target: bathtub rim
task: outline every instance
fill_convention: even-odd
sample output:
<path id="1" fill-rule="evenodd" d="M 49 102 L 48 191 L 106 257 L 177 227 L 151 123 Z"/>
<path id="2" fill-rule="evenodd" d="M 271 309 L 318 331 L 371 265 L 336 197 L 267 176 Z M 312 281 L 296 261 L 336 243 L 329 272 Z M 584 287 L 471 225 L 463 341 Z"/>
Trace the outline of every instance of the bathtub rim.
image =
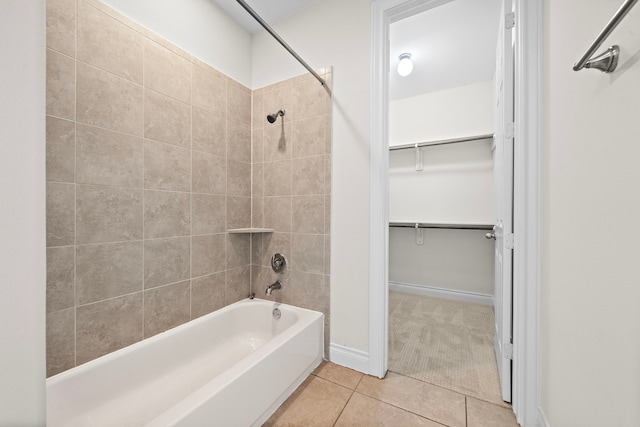
<path id="1" fill-rule="evenodd" d="M 274 308 L 279 307 L 289 308 L 293 310 L 303 310 L 319 314 L 324 317 L 323 313 L 318 311 L 283 303 L 257 298 L 245 298 L 202 316 L 201 316 L 157 334 L 96 358 L 59 373 L 46 378 L 46 388 L 52 387 L 66 378 L 81 370 L 103 365 L 114 359 L 121 357 L 133 351 L 137 348 L 165 339 L 170 336 L 177 334 L 184 329 L 206 322 L 212 318 L 220 316 L 238 306 L 252 303 L 265 304 L 265 305 L 272 304 Z M 274 340 L 278 338 L 277 335 Z"/>
<path id="2" fill-rule="evenodd" d="M 277 336 L 266 345 L 258 349 L 245 359 L 239 361 L 229 369 L 224 371 L 217 377 L 196 390 L 190 395 L 145 424 L 141 427 L 154 427 L 165 426 L 168 421 L 172 425 L 182 426 L 184 421 L 190 414 L 188 409 L 197 410 L 210 399 L 209 389 L 213 388 L 219 391 L 223 390 L 237 378 L 250 372 L 275 350 L 289 343 L 292 337 L 296 334 L 286 332 Z M 297 310 L 303 310 L 314 314 L 298 332 L 315 327 L 316 322 L 319 329 L 319 353 L 308 365 L 302 373 L 284 390 L 280 394 L 267 409 L 263 410 L 262 414 L 250 425 L 254 427 L 259 427 L 271 417 L 276 411 L 311 374 L 322 362 L 325 358 L 323 341 L 324 333 L 324 313 L 300 307 L 282 304 L 267 300 L 258 299 L 268 304 L 274 304 L 278 306 L 292 307 Z"/>

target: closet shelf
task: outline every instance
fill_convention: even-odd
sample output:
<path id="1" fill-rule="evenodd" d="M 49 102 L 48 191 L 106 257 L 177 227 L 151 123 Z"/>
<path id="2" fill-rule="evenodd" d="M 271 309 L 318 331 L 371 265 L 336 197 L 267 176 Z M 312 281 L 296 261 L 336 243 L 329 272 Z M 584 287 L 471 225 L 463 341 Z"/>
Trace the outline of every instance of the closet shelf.
<path id="1" fill-rule="evenodd" d="M 421 222 L 412 222 L 405 221 L 401 222 L 389 222 L 389 227 L 414 228 L 420 228 L 443 229 L 448 229 L 491 230 L 493 229 L 493 224 L 471 223 L 443 223 Z"/>
<path id="2" fill-rule="evenodd" d="M 227 232 L 233 234 L 241 234 L 260 233 L 271 233 L 275 230 L 272 229 L 262 228 L 240 228 L 236 229 L 228 229 Z"/>
<path id="3" fill-rule="evenodd" d="M 484 140 L 493 138 L 493 134 L 485 134 L 483 135 L 471 136 L 452 139 L 431 141 L 421 142 L 406 144 L 391 146 L 389 147 L 389 151 L 401 150 L 406 149 L 413 149 L 422 147 L 453 144 L 461 143 Z"/>

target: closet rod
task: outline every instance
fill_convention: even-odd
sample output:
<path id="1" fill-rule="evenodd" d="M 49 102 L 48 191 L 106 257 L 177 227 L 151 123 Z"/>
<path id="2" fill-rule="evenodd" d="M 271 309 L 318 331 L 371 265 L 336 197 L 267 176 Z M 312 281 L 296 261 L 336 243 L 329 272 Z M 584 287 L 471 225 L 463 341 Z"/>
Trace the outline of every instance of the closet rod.
<path id="1" fill-rule="evenodd" d="M 268 32 L 303 66 L 319 81 L 322 86 L 326 86 L 326 81 L 301 58 L 259 15 L 243 0 L 235 0 L 264 28 Z"/>
<path id="2" fill-rule="evenodd" d="M 418 228 L 443 229 L 453 229 L 476 230 L 492 230 L 494 225 L 486 224 L 460 224 L 432 223 L 420 223 L 398 222 L 390 222 L 388 227 L 409 228 L 413 229 Z"/>
<path id="3" fill-rule="evenodd" d="M 389 151 L 393 151 L 398 150 L 431 146 L 444 145 L 460 143 L 483 140 L 493 138 L 493 134 L 485 134 L 476 136 L 459 138 L 444 140 L 431 141 L 415 143 L 392 146 L 389 147 Z"/>

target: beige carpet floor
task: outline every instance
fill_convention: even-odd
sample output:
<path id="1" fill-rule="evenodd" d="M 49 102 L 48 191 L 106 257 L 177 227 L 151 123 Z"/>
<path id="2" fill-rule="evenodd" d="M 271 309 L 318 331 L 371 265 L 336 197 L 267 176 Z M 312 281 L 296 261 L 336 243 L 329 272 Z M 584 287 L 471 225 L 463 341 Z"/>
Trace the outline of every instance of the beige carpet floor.
<path id="1" fill-rule="evenodd" d="M 390 371 L 443 387 L 487 401 L 502 404 L 498 373 L 493 344 L 494 315 L 492 307 L 482 305 L 421 296 L 393 291 L 389 297 L 389 358 L 388 367 Z"/>

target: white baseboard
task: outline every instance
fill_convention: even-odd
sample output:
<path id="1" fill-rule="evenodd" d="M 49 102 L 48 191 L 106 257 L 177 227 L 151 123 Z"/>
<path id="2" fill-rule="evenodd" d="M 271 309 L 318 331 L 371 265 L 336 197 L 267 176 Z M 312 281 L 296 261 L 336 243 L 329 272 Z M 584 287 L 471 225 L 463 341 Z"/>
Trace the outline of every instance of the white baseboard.
<path id="1" fill-rule="evenodd" d="M 540 406 L 538 409 L 538 423 L 539 427 L 550 427 L 550 424 L 546 417 L 546 416 L 542 408 Z"/>
<path id="2" fill-rule="evenodd" d="M 351 348 L 334 343 L 330 343 L 330 361 L 336 364 L 364 373 L 369 373 L 369 354 L 363 351 Z"/>
<path id="3" fill-rule="evenodd" d="M 440 288 L 436 287 L 411 284 L 396 282 L 389 282 L 389 290 L 413 294 L 460 301 L 493 306 L 493 296 L 491 295 L 455 290 Z"/>

